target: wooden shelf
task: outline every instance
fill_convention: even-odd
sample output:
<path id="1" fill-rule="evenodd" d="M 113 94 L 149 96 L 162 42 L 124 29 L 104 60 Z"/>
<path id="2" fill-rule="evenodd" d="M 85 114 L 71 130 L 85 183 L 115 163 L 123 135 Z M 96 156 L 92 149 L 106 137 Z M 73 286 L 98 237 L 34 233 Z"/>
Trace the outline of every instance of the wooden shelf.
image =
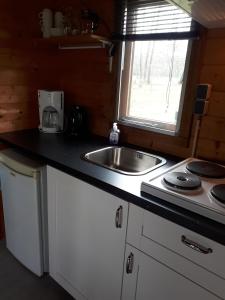
<path id="1" fill-rule="evenodd" d="M 110 47 L 113 44 L 110 40 L 105 37 L 104 37 L 97 35 L 92 34 L 88 35 L 89 34 L 84 34 L 82 35 L 70 36 L 54 37 L 38 39 L 36 39 L 36 42 L 37 46 L 46 46 L 48 45 L 57 47 L 60 49 L 73 49 L 100 48 L 104 48 L 108 46 Z"/>
<path id="2" fill-rule="evenodd" d="M 23 37 L 19 38 L 13 37 L 0 38 L 0 47 L 5 48 L 12 47 L 12 48 L 16 47 L 21 48 L 28 48 L 33 46 L 38 47 L 42 47 L 64 48 L 68 47 L 76 49 L 95 48 L 103 48 L 112 46 L 112 42 L 108 38 L 101 36 L 92 34 L 88 35 L 89 34 L 82 34 L 84 35 L 68 36 L 57 37 L 43 38 L 35 38 Z"/>

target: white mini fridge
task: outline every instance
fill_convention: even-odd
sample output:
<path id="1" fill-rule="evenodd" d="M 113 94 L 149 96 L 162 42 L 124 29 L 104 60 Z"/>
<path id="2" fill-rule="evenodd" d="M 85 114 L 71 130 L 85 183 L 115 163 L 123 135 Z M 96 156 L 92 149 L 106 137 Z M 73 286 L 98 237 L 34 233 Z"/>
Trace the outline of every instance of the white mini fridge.
<path id="1" fill-rule="evenodd" d="M 40 277 L 44 272 L 48 272 L 48 254 L 47 231 L 47 203 L 46 180 L 46 170 L 45 166 L 22 155 L 11 149 L 7 149 L 0 152 L 0 164 L 1 186 L 6 237 L 6 245 L 9 251 L 25 266 L 34 273 Z"/>

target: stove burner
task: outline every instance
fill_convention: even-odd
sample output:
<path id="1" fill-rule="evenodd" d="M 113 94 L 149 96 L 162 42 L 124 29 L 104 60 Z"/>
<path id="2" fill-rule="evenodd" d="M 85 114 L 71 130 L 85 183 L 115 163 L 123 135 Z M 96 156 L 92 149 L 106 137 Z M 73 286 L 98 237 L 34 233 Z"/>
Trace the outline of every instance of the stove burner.
<path id="1" fill-rule="evenodd" d="M 188 174 L 184 172 L 172 172 L 167 174 L 162 178 L 168 187 L 176 188 L 179 190 L 193 190 L 197 189 L 201 187 L 201 182 L 198 176 L 197 176 L 193 174 Z"/>
<path id="2" fill-rule="evenodd" d="M 221 184 L 213 186 L 211 190 L 210 191 L 212 196 L 220 203 L 224 205 L 225 205 L 225 184 Z"/>
<path id="3" fill-rule="evenodd" d="M 225 178 L 225 168 L 215 163 L 204 161 L 194 161 L 187 164 L 186 169 L 192 173 L 196 174 L 197 175 L 209 178 Z"/>

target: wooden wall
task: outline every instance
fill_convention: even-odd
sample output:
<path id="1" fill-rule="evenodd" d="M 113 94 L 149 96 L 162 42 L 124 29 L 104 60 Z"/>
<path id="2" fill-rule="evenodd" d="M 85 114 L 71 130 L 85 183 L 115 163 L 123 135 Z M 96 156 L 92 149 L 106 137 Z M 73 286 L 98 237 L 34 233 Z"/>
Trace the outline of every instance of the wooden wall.
<path id="1" fill-rule="evenodd" d="M 58 52 L 46 47 L 40 47 L 34 40 L 41 37 L 38 13 L 44 8 L 50 8 L 55 11 L 59 10 L 66 11 L 64 10 L 72 5 L 78 16 L 82 6 L 85 5 L 85 1 L 63 0 L 39 0 L 33 1 L 23 0 L 19 1 L 11 0 L 0 0 L 0 133 L 10 131 L 32 128 L 36 128 L 39 122 L 38 117 L 37 89 L 61 89 L 65 90 L 66 98 L 66 105 L 76 103 L 86 107 L 91 117 L 92 131 L 104 135 L 106 126 L 108 129 L 109 123 L 104 122 L 105 118 L 112 119 L 112 112 L 113 100 L 111 95 L 113 90 L 112 77 L 108 71 L 108 62 L 105 50 L 69 51 Z M 107 18 L 106 23 L 112 25 L 113 16 L 112 11 L 112 1 L 97 1 L 88 0 L 88 7 L 96 10 L 99 15 Z M 4 224 L 0 199 L 0 239 L 4 237 Z M 100 31 L 104 34 L 108 34 L 106 26 L 101 25 Z"/>
<path id="2" fill-rule="evenodd" d="M 212 92 L 209 104 L 208 114 L 203 119 L 198 146 L 198 154 L 206 158 L 225 161 L 225 29 L 215 29 L 209 31 L 205 43 L 205 49 L 203 55 L 203 62 L 201 68 L 200 81 L 210 83 L 212 84 Z"/>
<path id="3" fill-rule="evenodd" d="M 111 32 L 114 30 L 114 0 L 104 0 L 58 0 L 34 1 L 22 0 L 18 3 L 12 0 L 0 0 L 0 6 L 0 132 L 37 127 L 38 122 L 37 99 L 37 88 L 64 89 L 66 98 L 66 106 L 77 104 L 84 106 L 88 111 L 90 119 L 91 131 L 96 134 L 107 136 L 115 115 L 116 101 L 117 65 L 115 60 L 112 73 L 108 73 L 108 64 L 107 53 L 105 49 L 88 50 L 56 51 L 35 47 L 30 41 L 34 38 L 41 36 L 37 13 L 46 7 L 56 10 L 64 10 L 71 5 L 78 16 L 81 8 L 85 6 L 97 11 L 106 23 Z M 201 61 L 191 65 L 190 90 L 188 87 L 188 106 L 192 106 L 194 98 L 195 83 L 210 83 L 214 85 L 208 113 L 203 119 L 197 152 L 200 157 L 225 161 L 225 29 L 222 30 L 211 30 L 204 36 L 200 53 Z M 121 140 L 149 149 L 157 150 L 183 157 L 190 156 L 193 134 L 193 128 L 191 128 L 186 136 L 177 138 L 154 134 L 135 129 L 121 126 Z M 11 45 L 3 44 L 1 37 L 12 37 L 15 42 Z M 189 115 L 185 113 L 186 123 L 190 128 L 194 121 Z M 108 29 L 102 23 L 99 33 L 108 34 Z"/>
<path id="4" fill-rule="evenodd" d="M 109 72 L 109 63 L 107 49 L 86 49 L 84 50 L 60 51 L 57 58 L 57 65 L 60 71 L 60 89 L 64 90 L 66 99 L 67 105 L 77 104 L 85 107 L 88 113 L 90 121 L 90 128 L 92 132 L 106 137 L 114 116 L 116 88 L 116 67 L 115 65 L 112 73 Z M 100 25 L 98 32 L 98 34 L 108 35 L 112 33 L 114 25 L 113 23 L 114 17 L 113 11 L 114 5 L 112 0 L 105 1 L 103 0 L 98 1 L 88 0 L 86 2 L 87 6 L 96 11 L 103 20 Z M 81 8 L 78 2 L 76 8 L 79 12 Z"/>
<path id="5" fill-rule="evenodd" d="M 91 120 L 92 128 L 93 132 L 104 135 L 106 125 L 108 129 L 110 123 L 108 119 L 113 119 L 112 108 L 114 98 L 112 99 L 113 84 L 112 75 L 108 71 L 108 62 L 106 50 L 65 51 L 59 52 L 55 52 L 47 48 L 43 49 L 39 46 L 35 47 L 32 41 L 33 38 L 41 37 L 38 14 L 43 8 L 48 7 L 55 11 L 60 10 L 65 11 L 68 7 L 72 7 L 79 21 L 80 11 L 82 7 L 88 7 L 95 10 L 103 19 L 99 33 L 109 34 L 108 29 L 104 24 L 105 22 L 112 30 L 113 22 L 113 1 L 97 1 L 91 0 L 85 1 L 59 0 L 35 1 L 21 0 L 19 3 L 12 0 L 2 0 L 0 3 L 0 133 L 3 132 L 37 127 L 38 123 L 37 89 L 41 88 L 56 89 L 61 89 L 65 90 L 66 98 L 66 104 L 76 103 L 85 106 L 88 110 Z M 12 40 L 4 40 L 4 38 L 12 38 Z"/>
<path id="6" fill-rule="evenodd" d="M 10 131 L 32 128 L 38 127 L 38 116 L 37 89 L 42 88 L 57 88 L 58 84 L 58 76 L 53 70 L 51 57 L 55 54 L 46 49 L 42 50 L 34 46 L 32 39 L 41 36 L 38 21 L 38 13 L 49 1 L 36 1 L 36 2 L 24 0 L 19 1 L 9 0 L 1 0 L 0 3 L 0 133 Z M 1 197 L 0 193 L 0 239 L 4 238 L 4 226 Z M 0 144 L 0 149 L 4 146 Z"/>
<path id="7" fill-rule="evenodd" d="M 0 132 L 10 131 L 23 129 L 37 127 L 38 123 L 37 88 L 56 88 L 58 84 L 55 72 L 51 72 L 51 60 L 49 60 L 51 53 L 47 50 L 41 50 L 33 46 L 32 38 L 40 36 L 38 20 L 38 13 L 44 5 L 42 0 L 35 4 L 31 1 L 27 1 L 23 0 L 18 2 L 11 0 L 1 0 L 0 3 Z"/>

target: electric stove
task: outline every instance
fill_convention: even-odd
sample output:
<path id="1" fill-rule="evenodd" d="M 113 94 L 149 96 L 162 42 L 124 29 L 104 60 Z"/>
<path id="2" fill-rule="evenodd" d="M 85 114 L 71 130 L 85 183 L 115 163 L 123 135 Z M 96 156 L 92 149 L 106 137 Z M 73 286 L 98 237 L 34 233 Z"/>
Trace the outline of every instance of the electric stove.
<path id="1" fill-rule="evenodd" d="M 148 181 L 143 181 L 141 185 L 141 191 L 194 212 L 219 222 L 225 224 L 225 167 L 215 163 L 192 158 L 188 158 L 166 170 L 162 173 Z"/>

